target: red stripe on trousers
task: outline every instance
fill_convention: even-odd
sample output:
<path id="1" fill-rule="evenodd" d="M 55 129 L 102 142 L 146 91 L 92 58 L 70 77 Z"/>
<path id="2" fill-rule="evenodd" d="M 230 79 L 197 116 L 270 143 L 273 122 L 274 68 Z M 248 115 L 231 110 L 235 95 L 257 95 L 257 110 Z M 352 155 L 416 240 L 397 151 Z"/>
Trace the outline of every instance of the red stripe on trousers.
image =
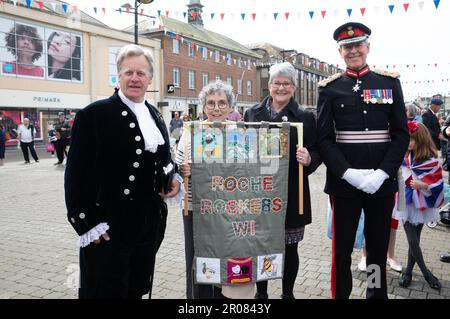
<path id="1" fill-rule="evenodd" d="M 331 294 L 333 299 L 335 299 L 336 289 L 336 275 L 335 254 L 335 239 L 334 218 L 334 198 L 335 197 L 331 196 L 332 212 L 332 239 L 332 259 L 331 280 Z"/>

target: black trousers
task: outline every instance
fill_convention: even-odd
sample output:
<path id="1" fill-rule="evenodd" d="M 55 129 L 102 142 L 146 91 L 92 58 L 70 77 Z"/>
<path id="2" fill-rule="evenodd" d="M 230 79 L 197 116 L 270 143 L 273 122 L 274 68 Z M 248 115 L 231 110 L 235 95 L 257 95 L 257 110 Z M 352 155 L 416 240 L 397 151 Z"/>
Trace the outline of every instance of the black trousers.
<path id="1" fill-rule="evenodd" d="M 147 214 L 143 215 L 143 209 L 137 207 L 128 211 L 128 215 L 134 215 L 121 218 L 109 223 L 110 227 L 109 233 L 110 241 L 101 240 L 99 244 L 92 243 L 85 247 L 80 249 L 80 280 L 79 299 L 133 299 L 140 298 L 151 290 L 159 232 L 160 216 L 153 207 L 146 207 Z"/>
<path id="2" fill-rule="evenodd" d="M 39 160 L 36 152 L 34 146 L 34 142 L 28 142 L 30 143 L 22 142 L 20 144 L 23 155 L 25 162 L 30 162 L 28 148 L 34 160 L 37 161 Z"/>
<path id="3" fill-rule="evenodd" d="M 69 144 L 70 140 L 66 138 L 62 139 L 60 139 L 56 141 L 55 142 L 56 152 L 59 164 L 60 162 L 61 164 L 64 160 L 64 156 L 66 149 Z"/>
<path id="4" fill-rule="evenodd" d="M 346 299 L 350 296 L 352 289 L 351 256 L 355 239 L 357 228 L 362 208 L 364 209 L 365 217 L 364 232 L 366 244 L 366 254 L 368 284 L 366 294 L 366 299 L 387 299 L 386 268 L 386 261 L 390 232 L 390 227 L 392 212 L 394 205 L 394 194 L 383 197 L 374 197 L 370 195 L 361 194 L 359 197 L 347 198 L 331 196 L 330 198 L 333 211 L 332 264 L 331 284 L 332 296 L 337 299 Z"/>

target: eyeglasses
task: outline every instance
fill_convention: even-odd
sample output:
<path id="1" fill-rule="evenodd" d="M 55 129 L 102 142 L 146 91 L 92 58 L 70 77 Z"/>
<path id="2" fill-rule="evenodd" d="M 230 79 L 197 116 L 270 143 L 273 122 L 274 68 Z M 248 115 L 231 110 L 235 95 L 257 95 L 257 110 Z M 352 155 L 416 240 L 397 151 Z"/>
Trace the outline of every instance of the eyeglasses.
<path id="1" fill-rule="evenodd" d="M 270 84 L 275 88 L 280 88 L 282 86 L 285 88 L 290 88 L 292 84 L 293 83 L 287 82 L 282 83 L 278 82 L 275 82 Z"/>
<path id="2" fill-rule="evenodd" d="M 358 50 L 365 46 L 367 44 L 364 42 L 357 42 L 359 43 L 354 43 L 346 44 L 341 46 L 342 49 L 350 52 L 353 47 Z"/>
<path id="3" fill-rule="evenodd" d="M 226 101 L 222 100 L 216 101 L 210 100 L 206 102 L 206 108 L 210 110 L 213 110 L 217 105 L 219 109 L 225 109 L 228 105 L 228 103 Z"/>

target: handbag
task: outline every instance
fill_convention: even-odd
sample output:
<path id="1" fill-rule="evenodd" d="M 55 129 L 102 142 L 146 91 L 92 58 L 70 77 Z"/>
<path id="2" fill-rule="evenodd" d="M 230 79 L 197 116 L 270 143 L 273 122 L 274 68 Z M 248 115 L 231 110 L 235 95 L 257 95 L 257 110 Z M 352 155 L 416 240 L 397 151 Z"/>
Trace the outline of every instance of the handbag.
<path id="1" fill-rule="evenodd" d="M 52 143 L 46 143 L 45 146 L 46 151 L 49 152 L 54 152 L 55 150 L 54 144 Z"/>
<path id="2" fill-rule="evenodd" d="M 166 194 L 171 191 L 172 186 L 171 185 L 176 172 L 176 166 L 171 162 L 165 167 L 163 167 L 162 180 L 162 187 L 164 194 Z"/>

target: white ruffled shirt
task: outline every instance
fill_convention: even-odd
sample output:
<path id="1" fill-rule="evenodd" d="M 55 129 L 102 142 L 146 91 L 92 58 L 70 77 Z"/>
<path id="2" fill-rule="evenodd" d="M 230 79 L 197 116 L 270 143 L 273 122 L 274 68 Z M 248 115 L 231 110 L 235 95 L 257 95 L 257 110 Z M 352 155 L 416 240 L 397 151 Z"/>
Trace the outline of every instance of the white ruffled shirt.
<path id="1" fill-rule="evenodd" d="M 123 103 L 127 105 L 133 112 L 136 116 L 138 123 L 144 139 L 145 145 L 145 150 L 154 153 L 156 152 L 158 145 L 164 145 L 165 143 L 164 139 L 155 121 L 151 115 L 150 112 L 145 104 L 145 100 L 140 103 L 136 103 L 127 98 L 121 90 L 118 91 L 119 96 Z"/>
<path id="2" fill-rule="evenodd" d="M 165 142 L 161 132 L 157 126 L 155 121 L 151 115 L 150 112 L 145 104 L 145 100 L 140 103 L 135 103 L 126 97 L 120 89 L 118 93 L 123 103 L 127 105 L 133 112 L 136 116 L 140 129 L 144 139 L 145 146 L 145 150 L 154 153 L 156 153 L 158 145 L 163 145 Z M 79 243 L 79 247 L 86 247 L 92 242 L 100 238 L 101 235 L 105 234 L 109 227 L 108 223 L 100 223 L 86 233 L 80 236 Z"/>

